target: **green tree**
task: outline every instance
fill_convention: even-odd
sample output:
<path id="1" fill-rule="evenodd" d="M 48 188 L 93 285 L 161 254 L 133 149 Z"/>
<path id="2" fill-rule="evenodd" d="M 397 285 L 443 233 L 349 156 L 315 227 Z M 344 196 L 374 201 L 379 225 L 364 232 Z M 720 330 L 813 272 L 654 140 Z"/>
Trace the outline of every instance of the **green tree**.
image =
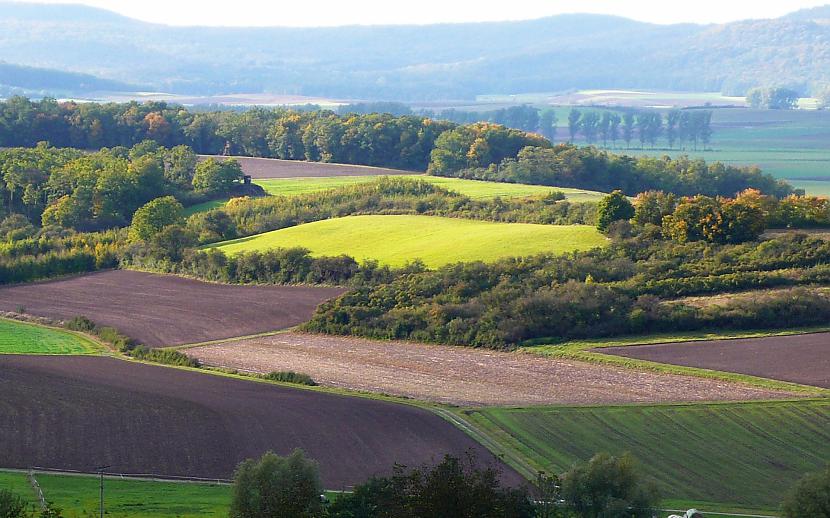
<path id="1" fill-rule="evenodd" d="M 562 476 L 562 496 L 567 507 L 578 516 L 586 518 L 651 518 L 660 498 L 654 485 L 644 480 L 633 457 L 627 453 L 617 457 L 604 453 L 598 453 L 586 464 L 577 465 Z"/>
<path id="2" fill-rule="evenodd" d="M 597 228 L 604 233 L 614 221 L 628 220 L 635 216 L 635 210 L 633 205 L 621 191 L 615 190 L 600 201 L 597 206 Z"/>
<path id="3" fill-rule="evenodd" d="M 570 141 L 569 142 L 573 143 L 580 128 L 580 121 L 582 117 L 580 111 L 576 109 L 572 109 L 569 113 L 568 120 L 568 125 L 570 137 Z"/>
<path id="4" fill-rule="evenodd" d="M 192 182 L 198 161 L 198 157 L 194 151 L 188 146 L 181 145 L 172 148 L 167 151 L 164 158 L 164 175 L 168 182 L 179 187 L 188 189 L 192 188 Z"/>
<path id="5" fill-rule="evenodd" d="M 622 124 L 623 128 L 622 132 L 622 136 L 627 148 L 630 148 L 630 145 L 633 138 L 636 119 L 636 114 L 632 111 L 626 111 L 623 115 L 622 120 Z"/>
<path id="6" fill-rule="evenodd" d="M 172 195 L 154 199 L 138 209 L 133 216 L 129 234 L 130 239 L 134 241 L 141 240 L 147 241 L 151 239 L 163 229 L 168 226 L 183 223 L 184 219 L 182 213 L 183 207 Z"/>
<path id="7" fill-rule="evenodd" d="M 211 193 L 227 193 L 235 183 L 242 180 L 243 174 L 241 166 L 237 160 L 231 159 L 220 161 L 211 158 L 200 163 L 195 168 L 195 173 L 193 177 L 192 184 L 194 189 Z"/>
<path id="8" fill-rule="evenodd" d="M 539 121 L 540 127 L 540 131 L 544 137 L 552 142 L 555 140 L 557 131 L 557 121 L 558 123 L 556 112 L 554 109 L 546 109 L 541 112 Z"/>
<path id="9" fill-rule="evenodd" d="M 673 213 L 676 206 L 676 200 L 673 194 L 660 191 L 647 191 L 637 195 L 634 202 L 635 209 L 634 218 L 635 223 L 642 225 L 650 224 L 660 226 L 664 217 Z"/>
<path id="10" fill-rule="evenodd" d="M 792 488 L 783 503 L 782 508 L 784 518 L 825 517 L 830 517 L 830 465 L 825 470 L 805 476 Z"/>
<path id="11" fill-rule="evenodd" d="M 237 468 L 234 476 L 233 491 L 230 513 L 231 518 L 305 518 L 321 516 L 322 512 L 321 498 L 322 488 L 319 476 L 319 468 L 316 462 L 307 458 L 302 450 L 297 449 L 285 458 L 270 452 L 266 453 L 258 460 L 249 459 L 241 463 Z"/>

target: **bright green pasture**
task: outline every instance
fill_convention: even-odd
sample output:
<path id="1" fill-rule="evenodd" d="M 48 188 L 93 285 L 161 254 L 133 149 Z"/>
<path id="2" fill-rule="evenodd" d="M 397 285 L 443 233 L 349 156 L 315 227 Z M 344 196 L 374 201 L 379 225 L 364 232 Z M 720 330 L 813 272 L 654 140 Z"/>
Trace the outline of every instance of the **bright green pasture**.
<path id="1" fill-rule="evenodd" d="M 123 518 L 227 516 L 231 498 L 231 487 L 223 485 L 150 481 L 113 478 L 104 478 L 106 516 Z M 92 476 L 41 474 L 35 475 L 47 501 L 62 509 L 64 518 L 77 518 L 97 515 L 99 508 L 99 478 Z M 23 473 L 9 472 L 0 472 L 0 487 L 8 488 L 34 503 L 35 499 L 34 492 Z"/>
<path id="2" fill-rule="evenodd" d="M 535 468 L 558 473 L 566 470 L 576 461 L 588 459 L 597 452 L 604 451 L 616 454 L 628 451 L 639 459 L 645 472 L 657 482 L 665 499 L 726 503 L 738 507 L 775 508 L 789 487 L 805 473 L 822 469 L 830 458 L 830 400 L 814 401 L 600 407 L 542 407 L 519 409 L 489 408 L 464 411 L 466 417 L 499 441 L 502 446 L 519 452 Z"/>
<path id="3" fill-rule="evenodd" d="M 12 320 L 0 319 L 0 354 L 29 354 L 62 355 L 93 354 L 100 351 L 100 347 L 90 340 L 70 332 Z"/>
<path id="4" fill-rule="evenodd" d="M 603 246 L 607 240 L 594 227 L 581 225 L 545 225 L 514 223 L 506 223 L 426 216 L 390 215 L 364 215 L 324 220 L 212 245 L 229 254 L 245 251 L 261 251 L 273 248 L 302 247 L 309 249 L 314 256 L 329 256 L 348 255 L 358 260 L 373 259 L 385 264 L 399 266 L 419 258 L 428 266 L 435 267 L 455 262 L 490 261 L 509 256 L 523 256 L 544 253 L 561 253 Z"/>
<path id="5" fill-rule="evenodd" d="M 542 196 L 554 191 L 561 191 L 569 200 L 578 202 L 587 201 L 598 201 L 605 194 L 600 192 L 576 189 L 472 180 L 424 175 L 400 175 L 395 178 L 419 179 L 469 197 L 473 199 L 516 198 L 535 196 Z M 271 195 L 294 196 L 322 191 L 377 180 L 381 176 L 340 176 L 338 177 L 310 178 L 282 178 L 258 180 L 255 183 L 261 186 Z"/>

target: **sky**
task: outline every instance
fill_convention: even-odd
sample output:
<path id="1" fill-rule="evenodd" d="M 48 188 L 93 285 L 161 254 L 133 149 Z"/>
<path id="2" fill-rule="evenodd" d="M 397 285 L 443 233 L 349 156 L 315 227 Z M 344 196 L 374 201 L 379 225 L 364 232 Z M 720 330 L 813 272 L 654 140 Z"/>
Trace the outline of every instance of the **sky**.
<path id="1" fill-rule="evenodd" d="M 612 14 L 654 23 L 720 23 L 749 18 L 772 18 L 802 8 L 823 5 L 830 0 L 788 0 L 782 1 L 728 0 L 454 0 L 235 0 L 231 2 L 211 0 L 39 0 L 51 3 L 79 3 L 108 9 L 130 17 L 152 22 L 174 25 L 253 26 L 329 26 L 359 24 L 414 24 L 532 19 L 551 15 L 574 12 Z"/>

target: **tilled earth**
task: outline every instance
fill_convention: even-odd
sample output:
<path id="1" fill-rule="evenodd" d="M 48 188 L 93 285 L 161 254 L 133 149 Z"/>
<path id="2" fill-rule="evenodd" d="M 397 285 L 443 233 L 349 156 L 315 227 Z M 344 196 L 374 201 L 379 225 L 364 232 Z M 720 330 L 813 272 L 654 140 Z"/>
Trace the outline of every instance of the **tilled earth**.
<path id="1" fill-rule="evenodd" d="M 312 177 L 357 176 L 413 174 L 413 171 L 368 166 L 287 160 L 245 157 L 233 157 L 239 162 L 245 175 L 249 175 L 254 179 Z M 223 160 L 229 157 L 201 155 L 200 159 L 214 158 L 218 160 Z"/>
<path id="2" fill-rule="evenodd" d="M 0 467 L 28 468 L 32 466 L 92 472 L 96 466 L 110 465 L 109 472 L 230 479 L 237 463 L 271 450 L 284 455 L 299 447 L 319 462 L 325 488 L 340 489 L 363 482 L 372 475 L 391 473 L 394 463 L 415 466 L 440 460 L 444 454 L 474 452 L 481 463 L 497 463 L 497 459 L 457 428 L 431 412 L 411 406 L 289 388 L 101 357 L 0 356 Z M 521 483 L 520 476 L 506 467 L 502 479 L 513 486 Z"/>
<path id="3" fill-rule="evenodd" d="M 227 285 L 209 283 L 179 277 L 124 270 L 115 270 L 50 281 L 0 288 L 0 311 L 16 311 L 22 305 L 27 314 L 55 319 L 70 319 L 77 316 L 84 316 L 103 326 L 110 326 L 148 346 L 175 345 L 250 335 L 290 327 L 307 321 L 321 302 L 343 293 L 344 289 L 320 287 Z"/>
<path id="4" fill-rule="evenodd" d="M 275 335 L 185 349 L 187 354 L 207 364 L 252 372 L 265 373 L 272 371 L 291 370 L 306 373 L 322 385 L 410 397 L 423 400 L 461 405 L 604 404 L 639 402 L 670 402 L 769 399 L 790 396 L 786 393 L 739 384 L 689 376 L 670 375 L 569 360 L 547 358 L 524 353 L 396 342 L 388 342 L 342 337 L 287 332 Z"/>
<path id="5" fill-rule="evenodd" d="M 603 353 L 670 364 L 739 373 L 821 387 L 830 388 L 830 333 L 815 333 L 811 334 L 743 339 L 688 342 L 604 348 L 596 350 Z"/>

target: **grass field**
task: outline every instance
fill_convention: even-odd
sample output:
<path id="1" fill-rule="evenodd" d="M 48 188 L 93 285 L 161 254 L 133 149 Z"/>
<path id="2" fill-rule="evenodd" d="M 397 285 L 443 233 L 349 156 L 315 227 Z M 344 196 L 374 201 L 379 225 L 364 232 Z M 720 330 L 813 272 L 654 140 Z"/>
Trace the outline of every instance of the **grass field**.
<path id="1" fill-rule="evenodd" d="M 224 206 L 227 202 L 229 198 L 224 198 L 226 199 L 213 200 L 186 207 L 183 212 L 184 217 L 188 217 L 199 212 L 203 212 Z"/>
<path id="2" fill-rule="evenodd" d="M 306 247 L 316 256 L 349 255 L 358 260 L 373 259 L 385 264 L 398 266 L 419 258 L 428 266 L 435 267 L 461 261 L 492 261 L 503 257 L 531 255 L 545 252 L 560 253 L 603 246 L 607 240 L 593 227 L 576 225 L 568 226 L 503 223 L 425 216 L 391 216 L 367 215 L 324 220 L 212 245 L 227 253 L 286 247 Z"/>
<path id="3" fill-rule="evenodd" d="M 100 351 L 100 347 L 90 340 L 72 333 L 60 330 L 12 320 L 0 319 L 0 354 L 40 354 L 59 355 L 82 354 L 94 354 Z"/>
<path id="4" fill-rule="evenodd" d="M 481 181 L 423 175 L 402 175 L 401 178 L 420 179 L 451 191 L 457 192 L 473 199 L 492 199 L 497 197 L 508 198 L 539 196 L 555 191 L 562 191 L 569 200 L 578 202 L 587 201 L 597 201 L 606 194 L 598 192 L 576 189 L 496 182 Z M 312 193 L 358 183 L 363 183 L 375 180 L 380 176 L 342 176 L 323 178 L 281 178 L 257 180 L 255 183 L 263 187 L 269 194 L 291 196 Z"/>
<path id="5" fill-rule="evenodd" d="M 107 477 L 104 482 L 105 490 L 105 511 L 107 516 L 130 518 L 220 516 L 226 515 L 231 500 L 231 488 L 226 485 L 147 481 Z M 69 518 L 97 516 L 99 505 L 99 478 L 92 476 L 83 476 L 44 474 L 35 474 L 36 478 L 47 500 L 62 509 L 63 516 Z M 34 503 L 36 499 L 24 473 L 14 472 L 0 472 L 0 487 L 8 488 Z"/>
<path id="6" fill-rule="evenodd" d="M 602 407 L 541 407 L 521 409 L 489 408 L 463 411 L 465 417 L 497 439 L 500 445 L 518 452 L 534 467 L 551 472 L 562 472 L 576 461 L 589 459 L 595 452 L 606 451 L 616 454 L 629 451 L 640 460 L 646 473 L 657 482 L 665 498 L 731 504 L 737 507 L 775 508 L 791 485 L 806 472 L 822 469 L 830 456 L 830 400 L 817 401 Z"/>

